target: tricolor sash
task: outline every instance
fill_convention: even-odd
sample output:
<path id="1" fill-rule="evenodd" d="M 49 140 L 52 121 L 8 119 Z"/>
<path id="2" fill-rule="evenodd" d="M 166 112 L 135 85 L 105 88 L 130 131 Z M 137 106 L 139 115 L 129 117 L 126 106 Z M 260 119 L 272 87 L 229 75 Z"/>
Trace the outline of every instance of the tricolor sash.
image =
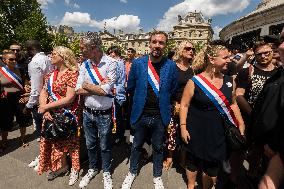
<path id="1" fill-rule="evenodd" d="M 92 81 L 95 85 L 100 85 L 101 83 L 104 79 L 103 77 L 99 71 L 98 67 L 93 65 L 94 64 L 90 63 L 90 60 L 85 60 L 84 62 L 86 70 L 87 70 L 88 74 L 90 77 Z M 116 113 L 114 100 L 113 99 L 112 110 L 112 116 L 113 124 L 114 124 L 112 129 L 112 133 L 116 133 Z M 110 98 L 114 98 L 114 96 L 110 94 L 105 95 Z M 89 64 L 89 62 L 92 66 L 92 69 L 90 68 Z"/>
<path id="2" fill-rule="evenodd" d="M 213 103 L 216 107 L 225 120 L 229 122 L 230 124 L 236 126 L 234 127 L 239 127 L 238 122 L 231 108 L 228 100 L 224 94 L 211 83 L 203 76 L 201 74 L 194 76 L 192 79 L 193 82 L 202 89 L 202 90 L 208 97 Z"/>
<path id="3" fill-rule="evenodd" d="M 6 67 L 1 67 L 0 71 L 4 76 L 5 77 L 19 89 L 23 91 L 24 91 L 24 89 L 21 78 L 20 78 L 14 73 Z"/>
<path id="4" fill-rule="evenodd" d="M 92 81 L 95 85 L 100 85 L 101 83 L 104 79 L 100 72 L 99 71 L 98 67 L 93 65 L 89 60 L 85 60 L 84 62 L 86 70 L 87 70 L 88 74 L 90 77 Z M 109 94 L 108 94 L 106 96 L 111 98 L 115 97 L 113 95 Z M 90 68 L 89 63 L 92 65 L 92 68 Z"/>
<path id="5" fill-rule="evenodd" d="M 53 101 L 56 101 L 61 99 L 62 97 L 58 94 L 54 92 L 54 82 L 56 81 L 58 73 L 58 70 L 55 70 L 51 75 L 49 79 L 48 78 L 47 87 L 48 93 L 51 97 Z M 73 115 L 73 117 L 77 122 L 77 119 L 75 115 L 74 117 L 74 113 L 78 107 L 79 103 L 79 98 L 80 100 L 79 95 L 76 99 L 76 100 L 71 109 L 72 110 L 70 110 L 63 108 L 64 112 L 64 114 L 65 114 L 69 113 Z"/>
<path id="6" fill-rule="evenodd" d="M 92 68 L 92 69 L 90 68 L 89 63 L 90 63 L 89 60 L 86 60 L 84 63 L 89 76 L 90 76 L 91 79 L 94 84 L 99 85 L 104 79 L 99 71 L 97 66 L 94 66 L 91 62 Z"/>
<path id="7" fill-rule="evenodd" d="M 149 56 L 148 65 L 148 81 L 150 84 L 153 90 L 157 97 L 159 97 L 159 93 L 160 87 L 159 89 L 160 82 L 160 78 L 153 66 L 151 62 L 150 58 Z"/>

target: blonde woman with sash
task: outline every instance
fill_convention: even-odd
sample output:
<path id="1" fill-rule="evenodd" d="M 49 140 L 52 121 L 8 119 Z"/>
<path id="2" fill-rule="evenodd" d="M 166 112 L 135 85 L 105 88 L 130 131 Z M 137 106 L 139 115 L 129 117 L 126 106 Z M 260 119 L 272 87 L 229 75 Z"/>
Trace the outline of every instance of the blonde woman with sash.
<path id="1" fill-rule="evenodd" d="M 201 74 L 199 74 L 190 79 L 185 87 L 181 101 L 180 114 L 180 120 L 181 134 L 184 145 L 187 152 L 186 157 L 186 170 L 188 181 L 188 189 L 193 189 L 195 184 L 196 177 L 198 169 L 202 171 L 202 175 L 203 189 L 209 189 L 216 184 L 217 176 L 222 162 L 227 156 L 227 146 L 225 140 L 224 121 L 227 115 L 228 120 L 235 126 L 238 126 L 241 134 L 244 135 L 244 124 L 238 107 L 235 98 L 235 85 L 231 77 L 223 75 L 221 72 L 227 65 L 230 60 L 230 54 L 226 47 L 219 45 L 213 45 L 211 46 L 207 46 L 196 55 L 192 66 L 194 70 L 202 70 Z"/>
<path id="2" fill-rule="evenodd" d="M 62 112 L 63 109 L 76 110 L 75 106 L 78 102 L 75 92 L 75 88 L 78 76 L 78 68 L 76 58 L 71 50 L 62 46 L 54 48 L 51 58 L 52 65 L 56 67 L 56 69 L 46 76 L 44 87 L 41 92 L 39 101 L 40 103 L 38 112 L 44 115 L 43 116 L 44 120 L 48 120 L 52 121 L 52 112 Z M 40 147 L 40 156 L 38 173 L 41 174 L 46 171 L 50 171 L 47 177 L 48 180 L 52 180 L 62 174 L 66 173 L 68 170 L 68 166 L 66 160 L 66 154 L 69 153 L 72 162 L 71 175 L 70 173 L 69 185 L 73 185 L 78 180 L 80 167 L 79 156 L 79 137 L 75 135 L 63 140 L 55 141 L 46 139 L 41 136 Z M 73 112 L 77 117 L 77 111 Z"/>

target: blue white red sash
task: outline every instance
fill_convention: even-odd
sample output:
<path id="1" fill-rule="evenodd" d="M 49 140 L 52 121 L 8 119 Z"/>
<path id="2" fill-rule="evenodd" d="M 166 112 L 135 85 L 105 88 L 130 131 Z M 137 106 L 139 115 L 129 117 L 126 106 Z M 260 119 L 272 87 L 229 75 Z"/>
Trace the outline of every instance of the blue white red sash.
<path id="1" fill-rule="evenodd" d="M 99 85 L 104 79 L 99 71 L 97 66 L 94 66 L 91 62 L 92 68 L 92 69 L 90 68 L 89 63 L 90 63 L 89 60 L 85 60 L 84 63 L 89 76 L 90 76 L 91 79 L 94 84 Z"/>
<path id="2" fill-rule="evenodd" d="M 22 80 L 14 73 L 6 67 L 1 67 L 0 71 L 4 76 L 5 77 L 19 89 L 22 90 L 24 90 L 23 83 L 22 85 Z"/>
<path id="3" fill-rule="evenodd" d="M 60 95 L 54 92 L 54 82 L 56 81 L 58 73 L 58 70 L 55 70 L 51 75 L 49 79 L 48 78 L 47 87 L 48 92 L 51 97 L 53 101 L 56 101 L 62 98 Z M 64 109 L 64 114 L 69 113 L 71 113 L 77 121 L 76 116 L 73 115 L 73 114 L 76 110 L 79 104 L 79 100 L 80 100 L 79 96 L 77 96 L 75 101 L 71 109 L 71 110 Z"/>
<path id="4" fill-rule="evenodd" d="M 88 74 L 90 77 L 92 81 L 95 85 L 99 85 L 104 79 L 99 71 L 98 67 L 93 65 L 94 64 L 90 63 L 90 60 L 85 60 L 84 62 L 86 70 L 87 70 Z M 114 100 L 113 99 L 112 106 L 112 116 L 114 127 L 113 125 L 112 133 L 116 133 L 116 113 Z M 110 98 L 114 98 L 114 96 L 110 94 L 105 95 Z M 92 69 L 90 68 L 89 63 L 92 65 Z M 116 88 L 112 89 L 115 90 L 115 89 Z"/>
<path id="5" fill-rule="evenodd" d="M 88 74 L 90 77 L 92 81 L 95 85 L 100 85 L 101 83 L 104 79 L 99 70 L 97 66 L 95 66 L 91 63 L 90 62 L 90 60 L 85 60 L 84 62 L 86 70 L 87 70 Z M 114 96 L 110 94 L 105 95 L 110 98 L 114 98 Z M 93 66 L 91 67 L 93 68 L 90 68 L 89 63 Z"/>
<path id="6" fill-rule="evenodd" d="M 160 78 L 153 66 L 151 62 L 150 58 L 149 56 L 148 65 L 148 81 L 150 84 L 153 90 L 157 97 L 159 97 L 159 93 L 160 87 L 159 89 L 160 82 Z"/>
<path id="7" fill-rule="evenodd" d="M 238 122 L 230 106 L 229 102 L 224 94 L 212 84 L 203 76 L 200 74 L 193 77 L 192 80 L 196 85 L 200 87 L 203 91 L 209 98 L 214 104 L 219 111 L 222 116 L 233 125 L 237 127 L 239 126 L 238 123 Z"/>

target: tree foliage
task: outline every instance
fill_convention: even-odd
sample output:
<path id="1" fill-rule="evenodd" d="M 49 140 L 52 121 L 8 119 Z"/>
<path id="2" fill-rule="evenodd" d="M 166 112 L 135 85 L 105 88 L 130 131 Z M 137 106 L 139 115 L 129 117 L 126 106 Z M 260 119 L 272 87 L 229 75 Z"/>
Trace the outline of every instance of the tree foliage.
<path id="1" fill-rule="evenodd" d="M 169 39 L 167 43 L 167 45 L 164 51 L 164 55 L 167 56 L 169 52 L 174 51 L 175 51 L 176 45 L 177 45 L 175 40 L 171 39 Z"/>
<path id="2" fill-rule="evenodd" d="M 69 47 L 69 43 L 68 38 L 64 33 L 57 33 L 55 34 L 54 34 L 52 38 L 53 38 L 52 43 L 52 47 L 61 46 Z"/>
<path id="3" fill-rule="evenodd" d="M 73 37 L 69 44 L 69 48 L 74 52 L 76 56 L 79 56 L 80 50 L 80 39 L 78 35 L 77 35 L 73 36 Z"/>
<path id="4" fill-rule="evenodd" d="M 52 36 L 47 33 L 47 24 L 46 19 L 42 13 L 40 7 L 39 3 L 35 0 L 1 0 L 0 3 L 0 49 L 1 51 L 6 48 L 9 48 L 9 45 L 13 42 L 17 42 L 23 45 L 27 40 L 32 39 L 39 40 L 41 43 L 44 51 L 50 51 L 51 49 Z"/>
<path id="5" fill-rule="evenodd" d="M 196 52 L 198 52 L 203 48 L 205 44 L 203 42 L 199 41 L 195 43 L 194 46 L 196 50 Z"/>
<path id="6" fill-rule="evenodd" d="M 52 47 L 60 46 L 64 46 L 69 48 L 73 51 L 76 56 L 79 56 L 80 50 L 80 39 L 78 35 L 70 36 L 69 37 L 64 33 L 57 33 L 53 35 L 52 39 Z"/>

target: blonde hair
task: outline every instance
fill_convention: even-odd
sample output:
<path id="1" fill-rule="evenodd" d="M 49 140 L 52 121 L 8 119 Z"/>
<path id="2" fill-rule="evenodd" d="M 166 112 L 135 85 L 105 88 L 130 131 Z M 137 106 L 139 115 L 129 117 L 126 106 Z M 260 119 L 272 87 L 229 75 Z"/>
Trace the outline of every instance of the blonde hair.
<path id="1" fill-rule="evenodd" d="M 78 66 L 76 58 L 72 50 L 66 47 L 62 46 L 58 46 L 53 49 L 55 51 L 63 58 L 65 66 L 69 69 L 73 71 L 77 71 L 78 70 Z"/>
<path id="2" fill-rule="evenodd" d="M 183 40 L 180 44 L 176 49 L 176 52 L 173 58 L 174 61 L 176 62 L 180 60 L 182 56 L 183 51 L 186 44 L 189 43 L 193 45 L 194 47 L 194 43 L 192 41 L 188 40 Z"/>
<path id="3" fill-rule="evenodd" d="M 200 73 L 204 71 L 206 69 L 210 62 L 209 57 L 217 57 L 219 53 L 221 50 L 225 50 L 227 49 L 225 46 L 221 45 L 205 45 L 207 46 L 203 47 L 195 57 L 192 64 L 192 69 L 193 69 L 195 73 Z"/>

